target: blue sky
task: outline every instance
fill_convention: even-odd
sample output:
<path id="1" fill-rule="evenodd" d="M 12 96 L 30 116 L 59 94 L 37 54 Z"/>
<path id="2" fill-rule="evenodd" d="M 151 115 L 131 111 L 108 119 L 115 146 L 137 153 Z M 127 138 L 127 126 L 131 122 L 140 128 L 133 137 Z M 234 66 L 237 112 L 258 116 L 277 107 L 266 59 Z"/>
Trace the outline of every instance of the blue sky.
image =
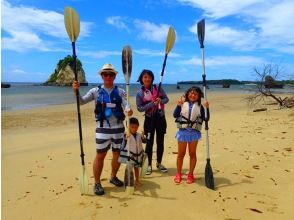
<path id="1" fill-rule="evenodd" d="M 131 45 L 133 52 L 133 69 L 131 82 L 135 82 L 142 69 L 150 69 L 154 72 L 157 83 L 161 72 L 164 55 L 166 38 L 169 26 L 173 26 L 176 31 L 177 37 L 175 44 L 168 57 L 164 76 L 163 83 L 173 83 L 184 80 L 201 80 L 202 69 L 201 64 L 201 54 L 197 34 L 197 21 L 206 18 L 205 48 L 206 58 L 205 57 L 207 79 L 216 79 L 231 78 L 241 80 L 253 80 L 257 79 L 252 69 L 256 66 L 262 66 L 268 63 L 280 64 L 283 69 L 282 78 L 294 78 L 294 0 L 141 0 L 106 0 L 102 1 L 78 0 L 60 0 L 56 1 L 48 0 L 1 0 L 1 6 L 1 80 L 12 82 L 45 82 L 54 70 L 58 61 L 71 53 L 71 44 L 64 27 L 63 13 L 66 6 L 71 6 L 79 13 L 81 21 L 81 31 L 76 44 L 78 58 L 82 61 L 87 80 L 94 83 L 102 81 L 97 73 L 104 63 L 113 63 L 119 71 L 117 82 L 124 82 L 121 64 L 121 50 L 126 45 Z"/>

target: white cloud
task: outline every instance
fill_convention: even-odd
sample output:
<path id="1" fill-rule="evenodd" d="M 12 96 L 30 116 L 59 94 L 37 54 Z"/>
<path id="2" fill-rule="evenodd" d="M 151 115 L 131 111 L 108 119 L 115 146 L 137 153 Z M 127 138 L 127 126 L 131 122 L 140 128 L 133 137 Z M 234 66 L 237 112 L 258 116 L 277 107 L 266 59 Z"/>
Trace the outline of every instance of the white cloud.
<path id="1" fill-rule="evenodd" d="M 104 58 L 112 56 L 121 56 L 121 51 L 94 51 L 96 52 L 90 51 L 80 51 L 79 54 L 79 56 L 84 56 L 93 58 L 97 59 Z M 156 57 L 161 56 L 159 57 L 164 57 L 165 53 L 164 51 L 158 51 L 147 49 L 133 49 L 133 53 L 139 55 L 152 57 Z M 180 57 L 180 54 L 170 52 L 169 57 Z"/>
<path id="2" fill-rule="evenodd" d="M 205 59 L 205 65 L 211 67 L 230 66 L 253 66 L 262 65 L 267 62 L 262 58 L 251 56 L 215 56 L 213 57 L 209 57 Z M 202 64 L 202 59 L 194 57 L 188 60 L 183 60 L 176 62 L 179 64 L 189 65 L 196 66 L 201 66 Z"/>
<path id="3" fill-rule="evenodd" d="M 140 49 L 134 50 L 134 53 L 141 55 L 150 56 L 164 56 L 164 52 L 160 51 L 158 51 L 147 49 L 143 48 L 145 49 Z"/>
<path id="4" fill-rule="evenodd" d="M 82 51 L 78 54 L 81 56 L 85 56 L 97 59 L 113 56 L 121 56 L 122 51 L 99 51 L 95 52 L 89 51 Z"/>
<path id="5" fill-rule="evenodd" d="M 207 44 L 210 44 L 222 46 L 226 46 L 230 47 L 234 49 L 243 50 L 249 50 L 254 49 L 258 41 L 258 38 L 256 32 L 252 30 L 251 31 L 239 30 L 229 27 L 227 27 L 221 26 L 216 23 L 206 23 L 205 29 L 205 42 L 207 42 Z M 197 36 L 197 23 L 191 27 L 190 31 L 196 34 Z"/>
<path id="6" fill-rule="evenodd" d="M 178 0 L 178 2 L 190 5 L 196 8 L 200 8 L 204 10 L 205 12 L 205 16 L 211 17 L 216 19 L 219 18 L 231 15 L 238 14 L 242 11 L 258 3 L 263 2 L 265 1 L 263 0 L 239 0 L 241 1 L 233 0 Z"/>
<path id="7" fill-rule="evenodd" d="M 291 45 L 293 49 L 294 41 L 294 12 L 293 14 L 294 8 L 294 1 L 285 1 L 278 4 L 272 6 L 266 10 L 262 11 L 262 13 L 252 12 L 252 16 L 256 17 L 256 26 L 261 29 L 260 36 L 263 40 L 263 44 L 273 44 L 277 46 L 287 47 Z M 292 53 L 294 52 L 292 49 Z"/>
<path id="8" fill-rule="evenodd" d="M 139 35 L 140 38 L 150 41 L 157 42 L 165 42 L 169 28 L 169 25 L 165 24 L 160 24 L 158 25 L 145 20 L 141 20 L 137 19 L 133 22 L 138 30 L 142 32 Z"/>
<path id="9" fill-rule="evenodd" d="M 165 51 L 157 51 L 144 48 L 145 49 L 140 49 L 134 50 L 134 53 L 140 55 L 149 56 L 153 57 L 158 56 L 164 57 L 165 55 Z M 171 52 L 169 55 L 169 57 L 180 57 L 180 54 Z"/>
<path id="10" fill-rule="evenodd" d="M 125 22 L 124 22 L 122 17 L 118 16 L 111 16 L 113 17 L 109 17 L 106 19 L 106 23 L 111 25 L 119 29 L 124 29 L 128 31 L 129 31 L 129 30 Z"/>
<path id="11" fill-rule="evenodd" d="M 179 2 L 184 3 L 203 9 L 205 15 L 215 19 L 214 22 L 208 22 L 206 29 L 207 40 L 216 45 L 223 45 L 240 50 L 250 50 L 258 48 L 271 49 L 282 52 L 292 54 L 294 53 L 293 47 L 294 43 L 294 12 L 294 1 L 290 0 L 284 0 L 280 1 L 276 0 L 257 0 L 235 1 L 226 1 L 212 0 L 203 1 L 197 0 L 178 0 Z M 235 20 L 241 24 L 230 23 L 232 27 L 217 24 L 219 18 L 227 17 L 227 16 L 235 16 Z M 197 23 L 189 29 L 194 33 L 197 33 Z M 248 30 L 244 29 L 248 26 Z"/>
<path id="12" fill-rule="evenodd" d="M 11 73 L 18 74 L 26 74 L 26 71 L 25 71 L 21 69 L 15 69 L 11 70 Z"/>
<path id="13" fill-rule="evenodd" d="M 29 49 L 34 49 L 43 51 L 58 50 L 53 46 L 53 42 L 47 39 L 52 37 L 57 38 L 64 39 L 68 38 L 65 30 L 64 23 L 64 15 L 53 11 L 43 10 L 38 9 L 33 7 L 19 6 L 12 6 L 9 2 L 4 0 L 2 3 L 2 29 L 4 32 L 2 40 L 3 40 L 2 49 L 12 50 L 17 51 L 25 51 Z M 85 22 L 81 22 L 81 37 L 89 35 L 91 23 Z"/>

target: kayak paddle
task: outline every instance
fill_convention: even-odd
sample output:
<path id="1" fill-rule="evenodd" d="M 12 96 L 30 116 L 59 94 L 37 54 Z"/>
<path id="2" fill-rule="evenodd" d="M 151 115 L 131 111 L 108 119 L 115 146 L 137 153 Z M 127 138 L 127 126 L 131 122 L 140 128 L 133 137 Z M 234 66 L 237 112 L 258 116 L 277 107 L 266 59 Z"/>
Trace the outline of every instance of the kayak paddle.
<path id="1" fill-rule="evenodd" d="M 207 188 L 214 190 L 215 186 L 214 185 L 214 180 L 212 168 L 210 164 L 210 160 L 209 143 L 208 127 L 207 114 L 207 109 L 205 106 L 205 120 L 206 140 L 206 151 L 207 161 L 205 169 L 205 183 Z M 207 100 L 206 89 L 206 75 L 204 58 L 204 47 L 205 27 L 205 20 L 203 19 L 197 23 L 197 32 L 201 50 L 202 54 L 202 58 L 203 76 L 202 74 L 203 82 L 203 90 L 205 102 Z"/>
<path id="2" fill-rule="evenodd" d="M 72 43 L 72 48 L 73 54 L 72 56 L 74 60 L 73 65 L 74 65 L 74 69 L 75 81 L 79 80 L 78 79 L 77 72 L 77 66 L 76 57 L 77 59 L 75 48 L 75 43 L 79 35 L 80 31 L 80 19 L 78 14 L 74 9 L 70 7 L 66 7 L 64 13 L 64 19 L 66 30 L 70 39 Z M 84 157 L 85 156 L 83 148 L 83 139 L 82 135 L 81 116 L 80 111 L 79 94 L 79 90 L 76 90 L 76 97 L 78 121 L 79 131 L 80 147 L 81 155 L 80 153 L 82 167 L 80 176 L 79 180 L 81 193 L 84 195 L 88 193 L 88 178 L 85 166 Z"/>
<path id="3" fill-rule="evenodd" d="M 122 67 L 126 83 L 126 86 L 127 102 L 129 106 L 129 91 L 130 81 L 132 69 L 132 51 L 131 47 L 127 45 L 123 48 L 122 55 Z M 127 139 L 127 165 L 125 170 L 124 181 L 125 186 L 127 194 L 131 195 L 134 191 L 134 181 L 133 166 L 130 160 L 130 149 L 129 142 L 131 142 Z M 127 138 L 128 136 L 129 138 L 130 133 L 129 126 L 129 115 L 126 122 L 127 134 Z"/>
<path id="4" fill-rule="evenodd" d="M 164 59 L 160 76 L 160 80 L 157 90 L 156 98 L 157 96 L 158 98 L 163 78 L 163 76 L 166 64 L 167 57 L 169 53 L 172 49 L 174 45 L 176 39 L 176 35 L 175 31 L 173 27 L 169 27 L 169 28 L 166 40 L 165 50 L 165 54 Z M 152 126 L 153 126 L 153 119 L 152 119 L 149 130 L 147 136 L 147 141 L 151 140 L 150 139 Z M 148 166 L 143 166 L 144 168 L 146 167 L 146 168 L 146 172 L 144 173 L 143 174 L 144 177 L 147 171 L 147 167 Z M 159 110 L 160 108 L 160 103 L 158 106 Z M 145 169 L 144 170 L 142 169 L 143 172 Z"/>

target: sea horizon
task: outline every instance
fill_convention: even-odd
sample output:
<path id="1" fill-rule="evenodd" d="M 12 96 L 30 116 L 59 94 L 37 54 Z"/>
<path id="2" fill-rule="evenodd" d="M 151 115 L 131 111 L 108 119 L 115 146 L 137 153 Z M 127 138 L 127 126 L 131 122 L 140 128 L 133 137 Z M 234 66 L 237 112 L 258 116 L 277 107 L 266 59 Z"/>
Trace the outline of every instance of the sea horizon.
<path id="1" fill-rule="evenodd" d="M 49 106 L 53 105 L 68 104 L 75 103 L 75 97 L 71 86 L 45 86 L 41 83 L 35 82 L 7 82 L 12 86 L 9 88 L 1 88 L 1 111 L 9 111 L 18 110 L 31 109 Z M 231 85 L 230 88 L 222 88 L 222 85 L 209 85 L 209 90 L 206 92 L 240 92 L 246 94 L 253 94 L 256 90 L 254 85 Z M 164 84 L 162 85 L 164 89 L 167 94 L 179 93 L 180 92 L 184 93 L 192 84 L 182 84 L 178 88 L 176 83 L 174 84 Z M 131 98 L 135 97 L 137 91 L 140 89 L 141 85 L 138 83 L 130 83 L 130 96 Z M 96 86 L 101 85 L 101 83 L 89 83 L 88 86 L 80 86 L 80 94 L 83 95 L 90 89 Z M 283 93 L 294 93 L 293 87 L 289 88 L 284 88 L 276 92 Z M 125 83 L 116 83 L 116 85 L 125 90 Z M 193 84 L 198 86 L 202 89 L 202 84 Z"/>

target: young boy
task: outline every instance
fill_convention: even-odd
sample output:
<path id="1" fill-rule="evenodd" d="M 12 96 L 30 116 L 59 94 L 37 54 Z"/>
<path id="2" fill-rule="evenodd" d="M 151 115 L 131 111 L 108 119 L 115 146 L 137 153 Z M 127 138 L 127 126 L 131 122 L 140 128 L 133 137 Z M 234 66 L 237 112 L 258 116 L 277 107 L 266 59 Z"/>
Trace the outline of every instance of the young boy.
<path id="1" fill-rule="evenodd" d="M 137 187 L 142 185 L 139 178 L 139 168 L 142 167 L 142 163 L 144 152 L 142 145 L 142 143 L 145 143 L 146 141 L 144 134 L 141 134 L 137 133 L 139 126 L 139 122 L 137 118 L 131 117 L 129 120 L 129 130 L 130 134 L 125 136 L 125 137 L 120 150 L 120 156 L 119 161 L 122 163 L 127 163 L 128 159 L 128 147 L 129 145 L 130 155 L 130 160 L 133 165 L 134 165 L 135 179 L 135 184 Z M 128 145 L 127 141 L 129 141 Z"/>

